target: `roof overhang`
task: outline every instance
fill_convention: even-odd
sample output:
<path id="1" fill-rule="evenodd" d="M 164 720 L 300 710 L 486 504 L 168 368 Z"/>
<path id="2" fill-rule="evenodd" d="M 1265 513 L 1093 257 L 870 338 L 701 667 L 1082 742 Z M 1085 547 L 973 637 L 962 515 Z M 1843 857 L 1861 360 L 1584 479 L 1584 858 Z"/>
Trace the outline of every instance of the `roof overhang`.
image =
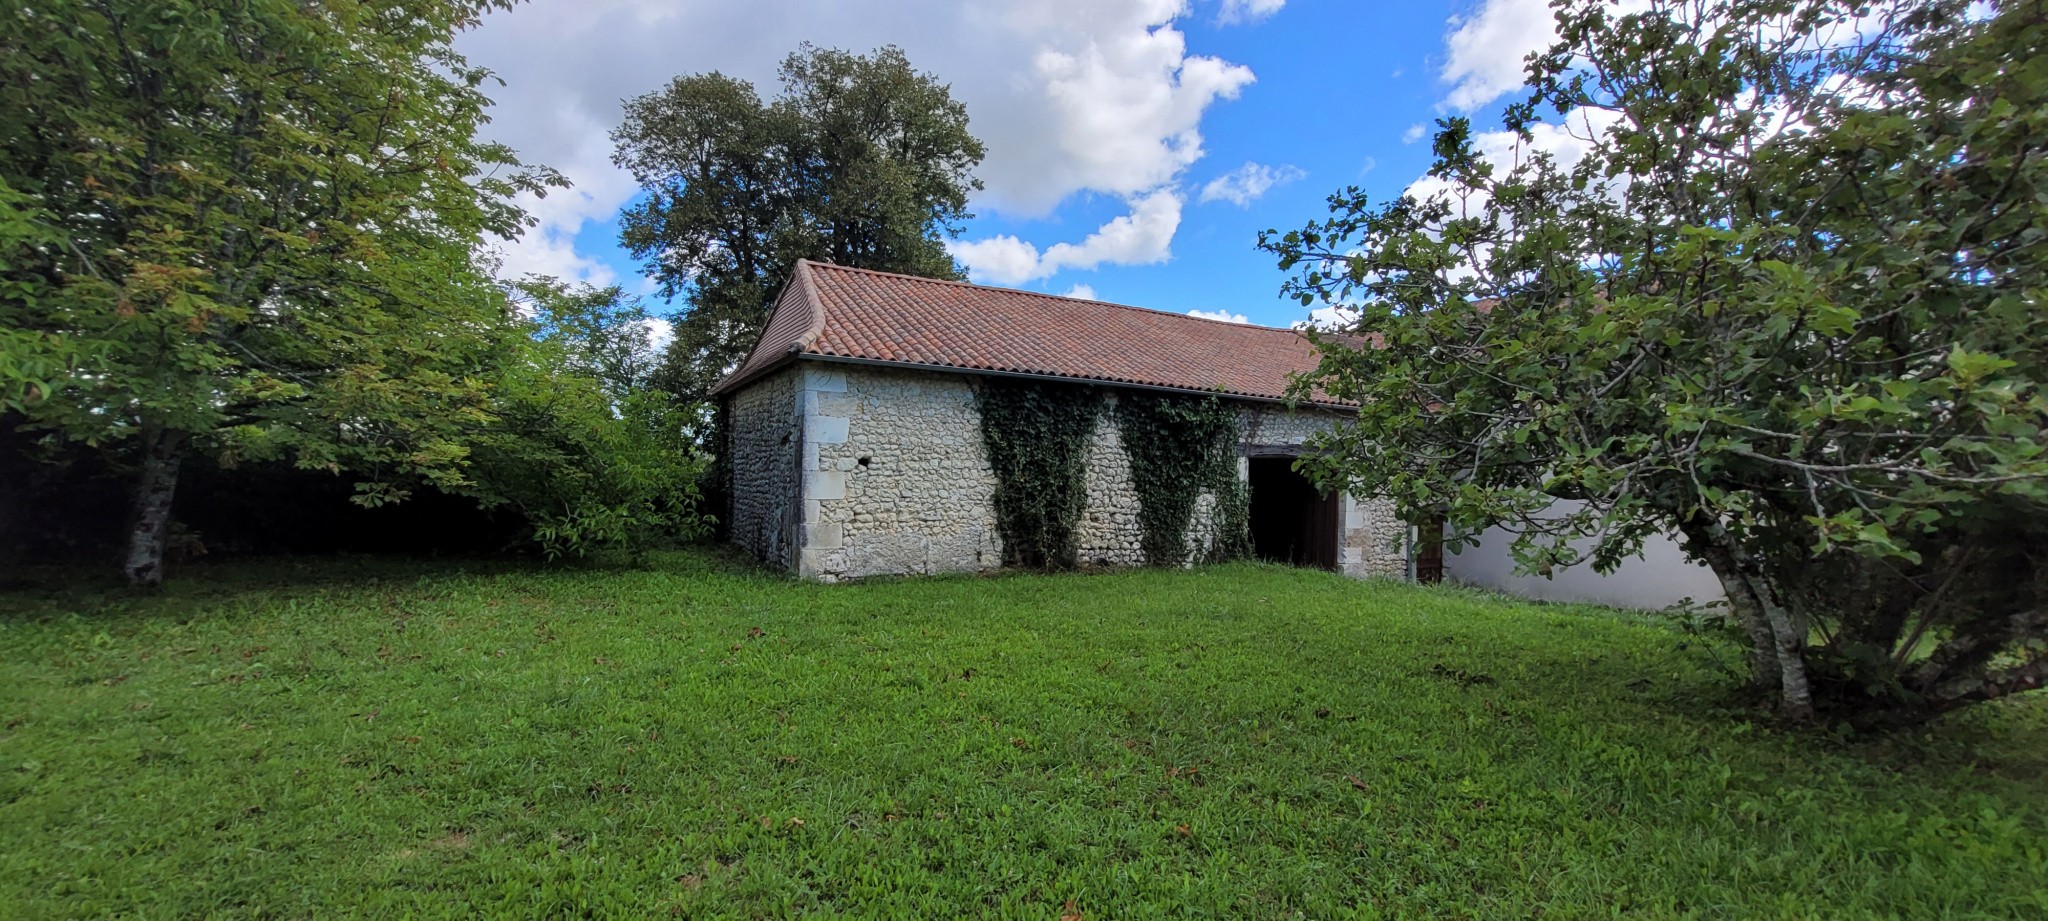
<path id="1" fill-rule="evenodd" d="M 1355 413 L 1357 408 L 1350 404 L 1320 401 L 1309 401 L 1241 394 L 1217 390 L 1173 387 L 1115 380 L 999 370 L 816 354 L 793 349 L 782 357 L 757 369 L 743 378 L 729 378 L 712 391 L 713 396 L 724 396 L 768 375 L 802 361 L 890 368 L 899 370 L 1059 382 L 1119 389 L 1215 397 L 1234 401 Z"/>

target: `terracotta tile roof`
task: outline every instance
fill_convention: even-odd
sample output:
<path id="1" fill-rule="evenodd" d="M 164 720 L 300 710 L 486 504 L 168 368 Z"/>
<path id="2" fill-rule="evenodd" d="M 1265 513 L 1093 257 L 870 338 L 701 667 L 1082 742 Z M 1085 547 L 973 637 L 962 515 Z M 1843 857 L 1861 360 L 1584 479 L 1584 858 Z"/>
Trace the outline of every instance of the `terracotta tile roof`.
<path id="1" fill-rule="evenodd" d="M 743 363 L 712 392 L 728 393 L 758 376 L 799 357 L 860 360 L 974 372 L 998 372 L 1232 394 L 1260 399 L 1283 399 L 1293 375 L 1314 369 L 1319 359 L 1314 345 L 1297 331 L 1225 322 L 1134 307 L 801 261 L 785 289 L 758 344 Z"/>

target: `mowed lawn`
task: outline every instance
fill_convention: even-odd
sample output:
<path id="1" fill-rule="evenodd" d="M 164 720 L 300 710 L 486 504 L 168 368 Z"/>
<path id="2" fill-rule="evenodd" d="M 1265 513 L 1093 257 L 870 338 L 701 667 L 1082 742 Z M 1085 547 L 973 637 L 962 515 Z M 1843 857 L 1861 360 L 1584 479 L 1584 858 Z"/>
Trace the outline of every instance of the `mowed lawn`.
<path id="1" fill-rule="evenodd" d="M 0 591 L 0 909 L 7 918 L 376 915 L 1066 917 L 2048 917 L 2048 702 L 2038 697 L 1980 709 L 1908 737 L 1861 741 L 1754 726 L 1725 704 L 1734 650 L 1644 615 L 1507 602 L 1468 591 L 1348 581 L 1322 573 L 1249 565 L 1193 570 L 797 585 L 715 553 L 684 553 L 639 570 L 551 570 L 483 564 L 326 561 L 185 567 L 157 598 L 74 586 L 81 572 L 28 572 Z"/>

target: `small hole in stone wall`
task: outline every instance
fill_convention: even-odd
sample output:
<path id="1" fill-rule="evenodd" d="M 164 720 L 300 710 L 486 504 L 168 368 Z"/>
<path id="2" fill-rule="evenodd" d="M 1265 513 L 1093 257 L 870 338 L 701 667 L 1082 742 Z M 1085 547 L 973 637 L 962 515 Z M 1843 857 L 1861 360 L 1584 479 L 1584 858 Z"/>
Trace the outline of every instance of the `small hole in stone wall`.
<path id="1" fill-rule="evenodd" d="M 871 465 L 871 457 L 864 456 L 857 459 L 858 466 L 865 468 Z"/>
<path id="2" fill-rule="evenodd" d="M 791 436 L 787 434 L 781 435 L 780 444 L 787 445 L 791 443 Z"/>

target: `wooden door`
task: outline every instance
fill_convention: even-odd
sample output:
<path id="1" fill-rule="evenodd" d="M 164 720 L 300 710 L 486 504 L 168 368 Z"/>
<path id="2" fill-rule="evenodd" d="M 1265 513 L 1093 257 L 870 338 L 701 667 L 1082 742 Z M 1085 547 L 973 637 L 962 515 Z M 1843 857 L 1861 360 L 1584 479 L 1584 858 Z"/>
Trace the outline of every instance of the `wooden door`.
<path id="1" fill-rule="evenodd" d="M 1444 577 L 1443 522 L 1441 518 L 1433 518 L 1417 526 L 1417 535 L 1415 549 L 1415 578 L 1417 582 L 1428 584 L 1440 583 Z"/>
<path id="2" fill-rule="evenodd" d="M 1340 494 L 1332 492 L 1319 495 L 1314 499 L 1308 515 L 1308 532 L 1306 544 L 1306 562 L 1310 565 L 1335 571 L 1339 566 L 1339 548 L 1341 537 L 1341 509 Z"/>

